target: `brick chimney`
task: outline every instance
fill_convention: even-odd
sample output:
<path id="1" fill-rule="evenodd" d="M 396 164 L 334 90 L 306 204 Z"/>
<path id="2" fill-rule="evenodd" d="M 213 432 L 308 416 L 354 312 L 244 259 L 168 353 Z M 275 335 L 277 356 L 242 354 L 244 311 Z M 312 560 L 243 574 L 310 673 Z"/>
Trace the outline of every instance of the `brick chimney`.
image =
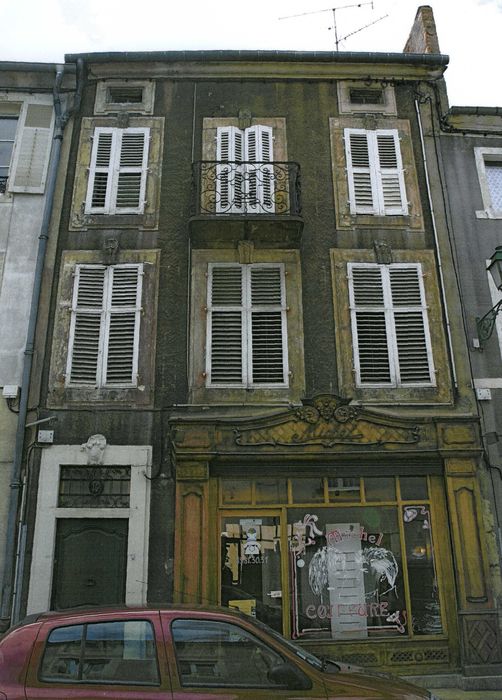
<path id="1" fill-rule="evenodd" d="M 420 6 L 417 11 L 411 31 L 403 51 L 405 53 L 439 54 L 440 52 L 434 17 L 432 7 L 428 6 Z"/>

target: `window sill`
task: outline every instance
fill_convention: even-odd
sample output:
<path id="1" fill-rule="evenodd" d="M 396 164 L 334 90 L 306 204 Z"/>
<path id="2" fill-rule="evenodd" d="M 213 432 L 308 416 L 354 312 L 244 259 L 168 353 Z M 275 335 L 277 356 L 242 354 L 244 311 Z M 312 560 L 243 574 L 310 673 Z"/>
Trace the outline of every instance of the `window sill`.
<path id="1" fill-rule="evenodd" d="M 493 210 L 490 208 L 483 210 L 479 210 L 475 212 L 476 218 L 481 219 L 502 219 L 502 210 Z"/>
<path id="2" fill-rule="evenodd" d="M 135 387 L 110 388 L 98 387 L 86 387 L 82 386 L 76 387 L 54 387 L 50 392 L 48 399 L 48 405 L 55 407 L 73 405 L 91 404 L 96 405 L 124 404 L 141 406 L 148 405 L 152 399 L 151 390 L 142 385 Z"/>
<path id="3" fill-rule="evenodd" d="M 126 214 L 88 214 L 74 213 L 70 226 L 71 230 L 99 229 L 120 228 L 140 228 L 153 229 L 157 227 L 158 223 L 158 217 L 157 212 L 146 212 L 148 213 Z"/>

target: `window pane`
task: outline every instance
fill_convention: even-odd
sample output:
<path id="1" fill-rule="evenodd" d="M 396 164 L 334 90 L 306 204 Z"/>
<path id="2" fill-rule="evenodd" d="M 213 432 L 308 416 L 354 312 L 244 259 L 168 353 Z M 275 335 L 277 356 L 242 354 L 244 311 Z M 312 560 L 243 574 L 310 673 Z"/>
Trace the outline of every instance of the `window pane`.
<path id="1" fill-rule="evenodd" d="M 413 628 L 415 635 L 426 635 L 442 633 L 441 615 L 431 533 L 431 526 L 430 513 L 425 505 L 408 505 L 403 507 L 403 518 L 405 531 L 406 551 L 412 610 Z"/>
<path id="2" fill-rule="evenodd" d="M 256 504 L 281 503 L 287 503 L 287 488 L 286 479 L 261 479 L 256 481 L 255 486 Z"/>
<path id="3" fill-rule="evenodd" d="M 272 688 L 286 687 L 274 682 L 270 672 L 277 667 L 284 666 L 284 661 L 280 655 L 242 628 L 232 624 L 214 621 L 196 620 L 175 620 L 172 624 L 172 633 L 182 686 Z"/>
<path id="4" fill-rule="evenodd" d="M 14 141 L 17 127 L 17 118 L 7 117 L 0 117 L 0 141 Z"/>
<path id="5" fill-rule="evenodd" d="M 360 501 L 360 478 L 328 478 L 328 490 L 330 502 L 345 501 Z"/>
<path id="6" fill-rule="evenodd" d="M 396 500 L 395 481 L 393 477 L 365 477 L 364 482 L 366 498 L 367 501 L 375 501 L 379 502 L 386 501 L 392 501 Z"/>
<path id="7" fill-rule="evenodd" d="M 79 678 L 80 662 L 83 631 L 83 625 L 55 628 L 49 635 L 42 663 L 41 672 L 41 678 L 44 680 L 59 681 L 74 681 Z"/>
<path id="8" fill-rule="evenodd" d="M 84 658 L 82 680 L 87 681 L 112 681 L 116 683 L 150 684 L 158 684 L 159 680 L 153 630 L 150 623 L 146 621 L 136 621 L 97 623 L 88 625 L 84 649 Z"/>
<path id="9" fill-rule="evenodd" d="M 306 479 L 292 479 L 293 499 L 294 503 L 305 503 L 312 502 L 317 503 L 324 502 L 324 490 L 323 479 L 304 478 Z"/>
<path id="10" fill-rule="evenodd" d="M 290 552 L 290 578 L 292 582 L 291 623 L 293 637 L 345 640 L 406 635 L 408 628 L 408 612 L 405 604 L 400 535 L 398 524 L 398 511 L 395 507 L 351 507 L 319 509 L 314 515 L 311 510 L 291 509 L 288 516 L 288 533 Z"/>
<path id="11" fill-rule="evenodd" d="M 502 163 L 494 162 L 485 162 L 485 167 L 492 207 L 496 210 L 502 210 Z"/>
<path id="12" fill-rule="evenodd" d="M 427 477 L 423 476 L 417 477 L 400 477 L 400 482 L 401 498 L 404 500 L 415 500 L 428 499 Z"/>
<path id="13" fill-rule="evenodd" d="M 251 480 L 224 479 L 221 481 L 222 487 L 222 497 L 223 503 L 232 505 L 233 504 L 251 504 Z"/>

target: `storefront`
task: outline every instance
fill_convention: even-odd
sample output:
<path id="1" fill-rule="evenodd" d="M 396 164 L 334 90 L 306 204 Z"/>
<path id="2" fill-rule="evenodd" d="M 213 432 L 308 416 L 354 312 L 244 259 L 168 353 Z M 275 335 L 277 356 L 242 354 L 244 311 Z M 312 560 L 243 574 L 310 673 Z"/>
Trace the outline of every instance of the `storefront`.
<path id="1" fill-rule="evenodd" d="M 339 406 L 334 399 L 331 414 L 310 407 L 242 424 L 220 419 L 213 422 L 178 421 L 173 434 L 177 474 L 175 594 L 179 601 L 226 605 L 250 614 L 311 649 L 350 662 L 416 674 L 451 671 L 467 665 L 466 640 L 472 630 L 497 632 L 490 598 L 486 562 L 480 530 L 482 526 L 473 454 L 459 454 L 459 440 L 470 440 L 476 433 L 454 425 L 412 422 Z M 437 448 L 438 429 L 456 450 L 445 457 Z M 494 663 L 496 656 L 479 644 L 473 661 Z"/>

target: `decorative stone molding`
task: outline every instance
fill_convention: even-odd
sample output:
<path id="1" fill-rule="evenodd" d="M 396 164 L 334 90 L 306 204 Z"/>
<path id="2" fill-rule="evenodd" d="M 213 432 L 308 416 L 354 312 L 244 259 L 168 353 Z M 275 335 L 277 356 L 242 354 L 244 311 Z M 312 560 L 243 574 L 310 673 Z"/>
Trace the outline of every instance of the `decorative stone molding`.
<path id="1" fill-rule="evenodd" d="M 384 446 L 389 444 L 410 445 L 420 442 L 420 428 L 416 425 L 404 425 L 383 419 L 364 415 L 361 407 L 350 405 L 348 400 L 329 395 L 319 395 L 313 399 L 304 401 L 304 407 L 292 409 L 279 424 L 245 429 L 234 429 L 235 443 L 240 446 L 307 446 L 316 445 L 328 449 L 340 445 Z"/>
<path id="2" fill-rule="evenodd" d="M 105 436 L 101 434 L 96 434 L 91 436 L 90 436 L 86 443 L 82 444 L 81 447 L 82 451 L 87 452 L 87 465 L 103 465 L 104 461 L 104 455 L 107 444 Z"/>

